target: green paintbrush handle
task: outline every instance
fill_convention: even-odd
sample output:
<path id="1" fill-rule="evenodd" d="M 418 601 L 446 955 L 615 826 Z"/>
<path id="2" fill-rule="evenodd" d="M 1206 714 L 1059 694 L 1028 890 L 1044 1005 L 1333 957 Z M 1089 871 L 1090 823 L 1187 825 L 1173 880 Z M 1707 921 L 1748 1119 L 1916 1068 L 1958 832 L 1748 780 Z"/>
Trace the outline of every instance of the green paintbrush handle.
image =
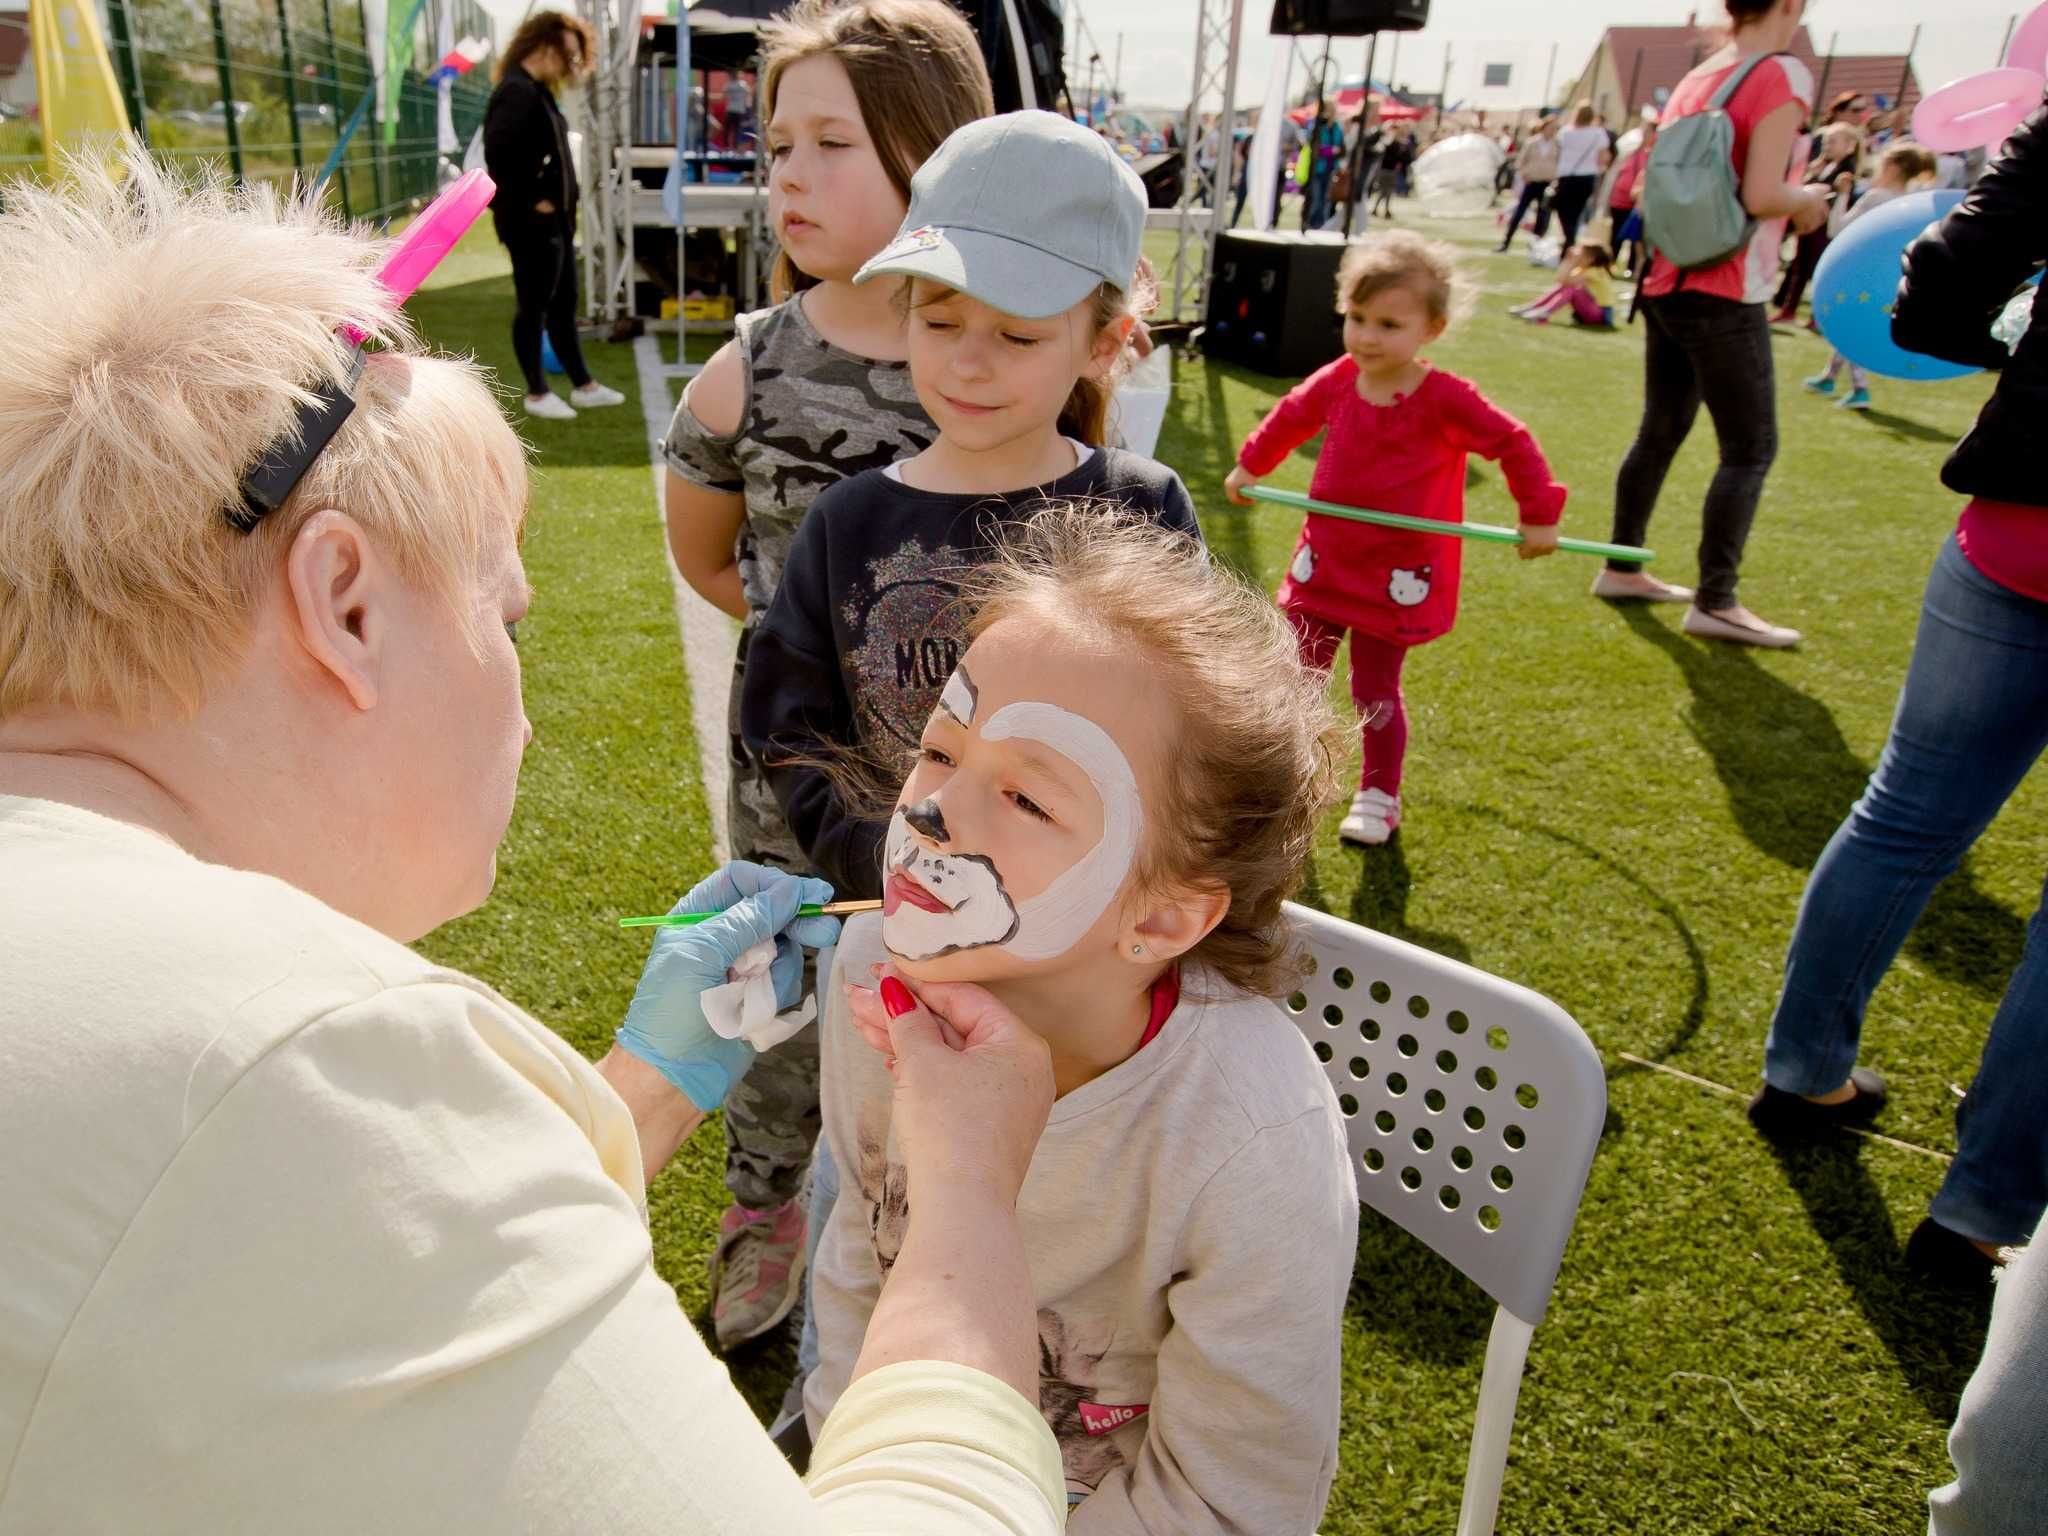
<path id="1" fill-rule="evenodd" d="M 1356 508 L 1317 500 L 1297 492 L 1254 485 L 1245 487 L 1242 494 L 1249 498 L 1352 521 L 1397 528 L 1420 533 L 1453 536 L 1478 541 L 1514 544 L 1523 543 L 1522 535 L 1515 529 L 1462 522 L 1456 523 Z M 1655 558 L 1653 550 L 1560 536 L 1557 547 L 1562 551 L 1646 564 Z"/>
<path id="2" fill-rule="evenodd" d="M 708 912 L 627 917 L 619 920 L 619 926 L 626 928 L 643 927 L 672 927 L 693 926 L 723 914 L 718 912 Z M 878 900 L 847 900 L 820 905 L 808 904 L 799 907 L 797 917 L 842 916 L 880 909 L 882 903 Z"/>

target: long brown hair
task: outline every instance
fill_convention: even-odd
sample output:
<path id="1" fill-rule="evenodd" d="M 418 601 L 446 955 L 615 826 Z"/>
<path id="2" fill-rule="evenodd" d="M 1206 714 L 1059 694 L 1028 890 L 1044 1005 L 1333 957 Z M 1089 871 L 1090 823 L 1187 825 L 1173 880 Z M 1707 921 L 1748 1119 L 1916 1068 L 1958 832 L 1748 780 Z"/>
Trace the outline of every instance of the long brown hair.
<path id="1" fill-rule="evenodd" d="M 526 59 L 540 48 L 552 46 L 561 51 L 565 43 L 573 38 L 580 52 L 582 73 L 594 67 L 597 41 L 594 29 L 589 21 L 581 17 L 553 10 L 533 12 L 519 27 L 493 64 L 492 79 L 497 84 L 514 65 L 523 65 Z"/>
<path id="2" fill-rule="evenodd" d="M 976 36 L 961 14 L 942 0 L 802 0 L 762 29 L 761 122 L 771 121 L 782 72 L 801 59 L 823 55 L 835 58 L 846 72 L 883 169 L 907 206 L 912 175 L 955 128 L 995 112 L 992 88 Z M 779 302 L 817 282 L 778 250 L 770 282 L 771 299 Z"/>

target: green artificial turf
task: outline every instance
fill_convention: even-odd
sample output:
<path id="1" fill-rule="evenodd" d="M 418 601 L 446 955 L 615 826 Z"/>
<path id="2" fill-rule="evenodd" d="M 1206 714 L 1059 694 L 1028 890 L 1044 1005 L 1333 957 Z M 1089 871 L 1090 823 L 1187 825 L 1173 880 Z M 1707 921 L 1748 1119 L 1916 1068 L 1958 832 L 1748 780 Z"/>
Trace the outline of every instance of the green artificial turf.
<path id="1" fill-rule="evenodd" d="M 1982 377 L 1938 385 L 1876 384 L 1877 409 L 1859 418 L 1799 392 L 1827 355 L 1816 337 L 1782 330 L 1776 343 L 1782 445 L 1745 559 L 1744 600 L 1808 637 L 1797 653 L 1740 651 L 1683 637 L 1676 610 L 1613 609 L 1586 595 L 1595 562 L 1567 555 L 1528 565 L 1489 545 L 1468 550 L 1459 628 L 1410 659 L 1406 681 L 1413 726 L 1400 838 L 1371 853 L 1340 847 L 1331 813 L 1305 899 L 1544 992 L 1577 1017 L 1607 1061 L 1611 1107 L 1575 1233 L 1523 1384 L 1499 1527 L 1506 1532 L 1889 1533 L 1924 1528 L 1924 1492 L 1950 1476 L 1943 1438 L 1982 1338 L 1982 1309 L 1927 1291 L 1903 1271 L 1899 1248 L 1942 1176 L 1934 1158 L 1851 1140 L 1781 1158 L 1755 1138 L 1736 1099 L 1621 1059 L 1624 1052 L 1747 1092 L 1754 1084 L 1784 947 L 1807 872 L 1875 761 L 1908 657 L 1922 582 L 1957 509 L 1935 472 L 1988 393 Z M 493 901 L 426 946 L 493 982 L 594 1054 L 628 1002 L 646 940 L 620 936 L 609 919 L 664 904 L 707 867 L 709 838 L 640 415 L 630 404 L 571 424 L 519 422 L 536 451 L 528 568 L 540 596 L 520 638 L 535 737 Z M 1397 1229 L 1367 1212 L 1347 1325 L 1342 1456 L 1326 1534 L 1452 1530 L 1491 1303 Z M 1953 1146 L 1953 1116 L 2048 863 L 2048 813 L 2030 781 L 1940 893 L 1873 1002 L 1864 1053 L 1894 1084 L 1884 1130 L 1930 1149 Z M 1490 231 L 1477 222 L 1426 228 L 1458 238 L 1483 289 L 1477 312 L 1431 354 L 1531 424 L 1572 495 L 1566 531 L 1607 538 L 1612 480 L 1640 414 L 1640 328 L 1614 335 L 1520 325 L 1502 312 L 1547 284 L 1524 260 L 1484 254 Z M 1289 382 L 1183 358 L 1158 454 L 1189 483 L 1218 556 L 1270 589 L 1291 552 L 1298 516 L 1226 505 L 1218 488 L 1242 438 Z M 654 1192 L 656 1259 L 694 1316 L 705 1307 L 703 1264 L 723 1198 L 720 1137 L 707 1126 Z M 485 236 L 414 307 L 429 337 L 508 372 L 509 281 Z M 1649 539 L 1663 575 L 1688 583 L 1713 439 L 1704 417 L 1668 481 Z M 1515 512 L 1494 466 L 1472 465 L 1469 518 L 1511 524 Z M 734 1365 L 757 1407 L 778 1393 L 788 1351 L 779 1345 Z M 591 345 L 594 371 L 635 397 L 629 349 Z M 1306 488 L 1313 445 L 1271 480 Z"/>

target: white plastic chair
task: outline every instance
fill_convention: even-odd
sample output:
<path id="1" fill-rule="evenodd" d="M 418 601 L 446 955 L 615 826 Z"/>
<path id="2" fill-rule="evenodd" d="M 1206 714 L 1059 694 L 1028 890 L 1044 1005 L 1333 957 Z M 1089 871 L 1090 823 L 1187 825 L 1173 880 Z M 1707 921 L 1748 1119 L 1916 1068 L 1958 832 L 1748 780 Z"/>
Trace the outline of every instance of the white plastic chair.
<path id="1" fill-rule="evenodd" d="M 1543 996 L 1427 950 L 1292 903 L 1287 915 L 1314 959 L 1314 972 L 1286 1004 L 1339 1094 L 1362 1200 L 1445 1258 L 1498 1303 L 1487 1349 L 1457 1531 L 1459 1536 L 1492 1536 L 1520 1382 L 1533 1328 L 1544 1315 L 1606 1115 L 1605 1078 L 1597 1052 L 1572 1018 Z"/>

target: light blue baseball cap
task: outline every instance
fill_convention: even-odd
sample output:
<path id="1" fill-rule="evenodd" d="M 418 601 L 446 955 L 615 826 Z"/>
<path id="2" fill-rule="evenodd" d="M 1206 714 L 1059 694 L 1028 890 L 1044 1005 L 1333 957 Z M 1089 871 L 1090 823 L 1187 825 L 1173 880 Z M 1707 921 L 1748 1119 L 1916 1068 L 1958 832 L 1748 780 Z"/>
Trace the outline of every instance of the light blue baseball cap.
<path id="1" fill-rule="evenodd" d="M 884 274 L 923 278 L 948 286 L 1007 314 L 1039 319 L 1067 310 L 1106 282 L 1129 291 L 1140 259 L 1147 200 L 1142 181 L 1104 137 L 1055 113 L 1031 109 L 978 120 L 954 131 L 913 176 L 909 208 L 897 237 L 854 275 L 856 284 Z"/>

